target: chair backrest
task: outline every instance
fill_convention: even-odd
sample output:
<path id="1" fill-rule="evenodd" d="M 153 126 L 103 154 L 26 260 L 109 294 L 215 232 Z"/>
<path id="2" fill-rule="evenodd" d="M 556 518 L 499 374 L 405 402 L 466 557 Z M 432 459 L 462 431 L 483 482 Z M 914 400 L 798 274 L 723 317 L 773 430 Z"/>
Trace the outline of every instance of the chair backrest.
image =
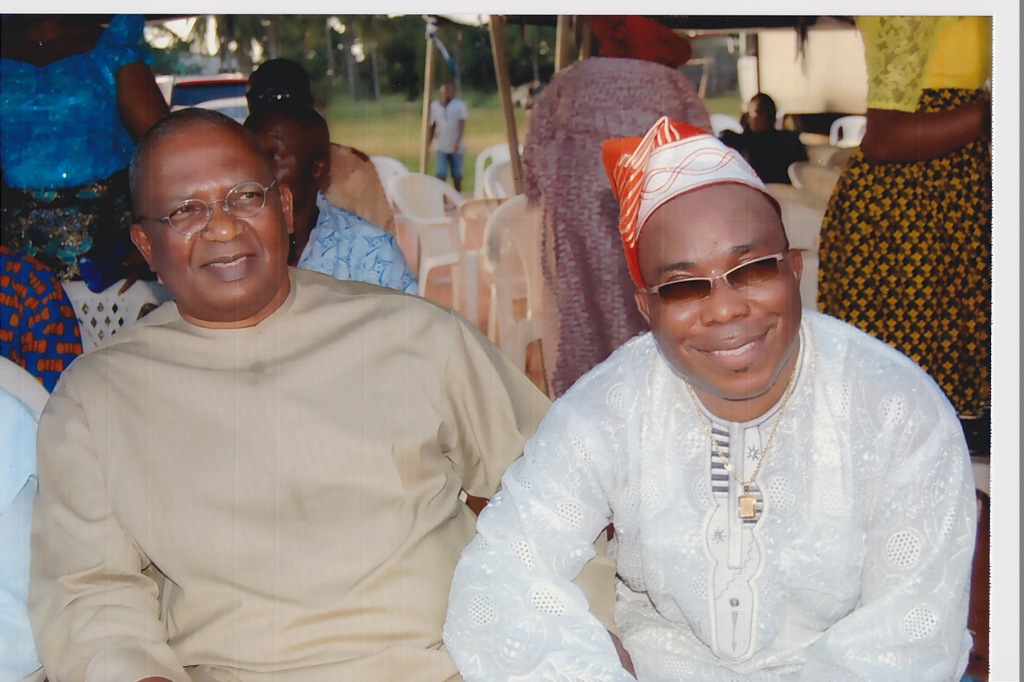
<path id="1" fill-rule="evenodd" d="M 395 176 L 406 174 L 410 172 L 409 168 L 399 159 L 392 157 L 370 155 L 370 160 L 378 174 L 381 183 L 389 199 L 394 202 L 389 193 L 390 181 Z"/>
<path id="2" fill-rule="evenodd" d="M 467 199 L 447 183 L 431 175 L 417 172 L 408 172 L 392 177 L 389 183 L 389 193 L 396 206 L 407 220 L 432 220 L 446 217 L 449 211 L 457 210 Z"/>
<path id="3" fill-rule="evenodd" d="M 484 197 L 502 199 L 508 198 L 516 194 L 511 161 L 497 161 L 486 168 L 484 174 Z"/>
<path id="4" fill-rule="evenodd" d="M 459 208 L 459 231 L 464 247 L 468 250 L 477 250 L 482 248 L 484 243 L 480 241 L 484 233 L 486 224 L 492 214 L 502 202 L 501 198 L 468 198 Z"/>
<path id="5" fill-rule="evenodd" d="M 161 283 L 149 281 L 137 281 L 122 294 L 117 293 L 126 281 L 121 279 L 102 292 L 92 292 L 83 281 L 63 281 L 62 285 L 74 308 L 80 329 L 84 351 L 92 350 L 113 336 L 121 329 L 133 323 L 150 310 L 172 298 L 170 293 Z"/>
<path id="6" fill-rule="evenodd" d="M 709 115 L 710 122 L 713 132 L 716 136 L 727 130 L 731 130 L 738 133 L 742 133 L 743 129 L 741 123 L 736 117 L 722 113 L 714 113 Z"/>
<path id="7" fill-rule="evenodd" d="M 538 206 L 529 206 L 525 196 L 521 194 L 502 202 L 491 215 L 485 228 L 485 248 L 493 283 L 491 320 L 487 333 L 521 370 L 525 367 L 526 346 L 532 341 L 540 338 L 540 317 L 544 283 L 540 259 L 540 236 L 542 209 Z"/>
<path id="8" fill-rule="evenodd" d="M 41 413 L 50 394 L 39 380 L 25 369 L 5 356 L 0 356 L 0 385 L 9 392 L 28 406 L 34 413 L 37 418 Z"/>
<path id="9" fill-rule="evenodd" d="M 839 147 L 855 147 L 860 144 L 866 131 L 866 116 L 862 115 L 850 115 L 837 118 L 831 125 L 830 130 L 830 144 Z"/>
<path id="10" fill-rule="evenodd" d="M 372 224 L 393 235 L 395 234 L 394 210 L 377 166 L 360 151 L 337 143 L 330 143 L 330 164 L 329 183 L 322 191 L 329 202 L 357 214 Z M 393 171 L 402 172 L 397 166 L 392 165 Z M 396 158 L 390 160 L 402 164 Z"/>
<path id="11" fill-rule="evenodd" d="M 841 175 L 841 170 L 831 167 L 816 165 L 810 162 L 801 161 L 792 163 L 788 168 L 788 175 L 794 187 L 810 193 L 827 202 L 831 195 L 833 190 Z"/>
<path id="12" fill-rule="evenodd" d="M 508 144 L 506 143 L 498 143 L 485 148 L 477 156 L 475 162 L 475 175 L 474 198 L 485 198 L 485 191 L 483 181 L 485 170 L 491 164 L 500 161 L 509 161 L 511 157 Z"/>

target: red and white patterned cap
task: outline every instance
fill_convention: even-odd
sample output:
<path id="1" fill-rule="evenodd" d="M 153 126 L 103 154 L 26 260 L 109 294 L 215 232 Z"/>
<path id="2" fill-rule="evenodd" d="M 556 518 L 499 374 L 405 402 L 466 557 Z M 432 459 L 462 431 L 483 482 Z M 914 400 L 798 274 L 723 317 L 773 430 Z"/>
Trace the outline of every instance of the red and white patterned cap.
<path id="1" fill-rule="evenodd" d="M 777 211 L 782 212 L 777 202 L 754 171 L 737 151 L 724 145 L 714 136 L 701 129 L 661 117 L 642 138 L 634 137 L 608 139 L 602 143 L 602 159 L 614 193 L 620 205 L 620 231 L 631 276 L 638 286 L 645 286 L 638 262 L 637 245 L 641 228 L 657 208 L 677 196 L 713 185 L 727 183 L 741 184 L 753 188 L 768 197 Z"/>

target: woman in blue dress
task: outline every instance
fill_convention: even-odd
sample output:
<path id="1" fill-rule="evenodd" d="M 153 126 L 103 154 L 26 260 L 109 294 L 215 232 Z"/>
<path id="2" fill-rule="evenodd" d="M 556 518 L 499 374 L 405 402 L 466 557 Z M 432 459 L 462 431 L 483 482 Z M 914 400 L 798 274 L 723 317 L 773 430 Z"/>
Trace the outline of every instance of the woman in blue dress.
<path id="1" fill-rule="evenodd" d="M 81 279 L 80 257 L 88 253 L 94 262 L 105 258 L 120 262 L 129 251 L 130 198 L 128 194 L 127 167 L 137 138 L 168 109 L 150 68 L 151 54 L 142 39 L 144 20 L 140 15 L 99 16 L 5 14 L 3 18 L 3 41 L 0 50 L 0 165 L 3 179 L 2 240 L 5 246 L 36 258 L 53 268 L 61 279 Z"/>

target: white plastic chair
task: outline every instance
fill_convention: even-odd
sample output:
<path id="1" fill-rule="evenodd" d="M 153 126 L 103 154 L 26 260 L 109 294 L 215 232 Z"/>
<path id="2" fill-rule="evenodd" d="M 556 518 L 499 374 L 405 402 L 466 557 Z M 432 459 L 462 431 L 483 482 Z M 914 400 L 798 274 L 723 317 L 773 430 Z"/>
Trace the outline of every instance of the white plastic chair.
<path id="1" fill-rule="evenodd" d="M 485 190 L 483 181 L 485 170 L 491 164 L 502 161 L 510 161 L 511 157 L 509 147 L 507 143 L 499 143 L 487 147 L 478 154 L 475 161 L 475 167 L 474 198 L 485 198 Z"/>
<path id="2" fill-rule="evenodd" d="M 458 208 L 467 200 L 449 184 L 431 175 L 415 172 L 410 172 L 392 177 L 389 184 L 389 194 L 401 214 L 403 222 L 413 231 L 417 245 L 418 283 L 420 295 L 425 296 L 429 274 L 432 269 L 447 265 L 452 267 L 452 282 L 453 306 L 462 310 L 461 288 L 464 277 L 462 244 L 458 224 Z"/>
<path id="3" fill-rule="evenodd" d="M 824 144 L 805 144 L 805 147 L 809 162 L 817 166 L 827 166 L 830 158 L 839 150 L 844 148 L 835 147 L 826 143 Z"/>
<path id="4" fill-rule="evenodd" d="M 830 128 L 830 144 L 833 146 L 846 148 L 859 146 L 863 138 L 866 131 L 866 116 L 862 115 L 850 115 L 837 118 L 832 124 Z"/>
<path id="5" fill-rule="evenodd" d="M 713 133 L 717 136 L 726 130 L 730 130 L 742 134 L 743 130 L 741 123 L 736 117 L 722 113 L 714 113 L 709 115 L 710 122 Z"/>
<path id="6" fill-rule="evenodd" d="M 121 329 L 132 324 L 151 309 L 171 299 L 171 294 L 162 284 L 152 281 L 137 281 L 123 294 L 117 293 L 126 280 L 120 280 L 101 292 L 92 292 L 83 281 L 63 281 L 62 285 L 75 311 L 82 337 L 83 351 L 94 349 L 113 336 Z"/>
<path id="7" fill-rule="evenodd" d="M 480 321 L 478 293 L 481 286 L 481 264 L 486 262 L 486 243 L 483 238 L 486 231 L 486 225 L 491 215 L 502 202 L 502 199 L 485 198 L 469 198 L 459 207 L 459 233 L 463 249 L 464 263 L 466 279 L 465 284 L 465 315 L 477 325 Z"/>
<path id="8" fill-rule="evenodd" d="M 821 228 L 828 202 L 809 192 L 781 183 L 768 183 L 767 188 L 779 203 L 782 210 L 782 219 L 791 248 L 801 250 L 803 262 L 803 269 L 800 286 L 801 301 L 803 306 L 813 310 L 817 309 L 817 289 L 820 237 Z"/>
<path id="9" fill-rule="evenodd" d="M 542 217 L 542 208 L 528 206 L 525 195 L 516 195 L 499 205 L 489 218 L 485 230 L 487 265 L 492 274 L 491 295 L 488 324 L 488 335 L 521 371 L 525 371 L 527 346 L 532 342 L 541 339 L 540 312 L 544 284 L 540 260 L 540 228 Z"/>
<path id="10" fill-rule="evenodd" d="M 41 413 L 50 394 L 36 377 L 19 365 L 5 356 L 0 356 L 0 385 L 26 405 L 32 410 L 37 418 Z"/>
<path id="11" fill-rule="evenodd" d="M 490 198 L 503 199 L 511 197 L 516 194 L 511 161 L 497 161 L 486 168 L 483 179 L 485 197 Z"/>
<path id="12" fill-rule="evenodd" d="M 793 186 L 798 189 L 808 192 L 827 202 L 831 196 L 833 190 L 841 175 L 841 171 L 836 168 L 816 165 L 811 162 L 793 162 L 788 168 L 788 174 Z"/>
<path id="13" fill-rule="evenodd" d="M 855 152 L 857 148 L 855 147 L 837 149 L 831 156 L 829 156 L 825 164 L 828 167 L 837 169 L 841 171 L 844 169 Z"/>
<path id="14" fill-rule="evenodd" d="M 386 194 L 389 190 L 390 182 L 392 178 L 398 175 L 408 174 L 411 170 L 400 160 L 394 157 L 370 155 L 370 160 L 376 170 Z M 388 193 L 388 200 L 393 202 L 392 197 Z"/>

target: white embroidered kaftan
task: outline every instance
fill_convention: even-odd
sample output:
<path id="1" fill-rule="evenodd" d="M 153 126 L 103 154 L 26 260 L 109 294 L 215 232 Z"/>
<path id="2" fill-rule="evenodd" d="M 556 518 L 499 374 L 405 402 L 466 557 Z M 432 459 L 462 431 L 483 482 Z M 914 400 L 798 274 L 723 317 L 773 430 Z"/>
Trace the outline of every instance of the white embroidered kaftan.
<path id="1" fill-rule="evenodd" d="M 503 488 L 479 518 L 476 538 L 463 553 L 452 586 L 444 640 L 467 680 L 628 680 L 608 635 L 588 611 L 584 596 L 568 582 L 592 556 L 591 543 L 608 522 L 614 522 L 618 588 L 615 623 L 641 680 L 953 680 L 964 670 L 972 641 L 966 625 L 976 509 L 969 458 L 955 412 L 936 384 L 907 357 L 838 320 L 805 310 L 797 383 L 757 479 L 757 519 L 745 522 L 737 516 L 738 483 L 713 472 L 710 440 L 682 379 L 667 365 L 650 333 L 632 339 L 555 403 L 521 457 L 503 475 Z M 748 479 L 778 416 L 778 407 L 753 422 L 738 424 L 708 417 L 742 479 Z"/>

